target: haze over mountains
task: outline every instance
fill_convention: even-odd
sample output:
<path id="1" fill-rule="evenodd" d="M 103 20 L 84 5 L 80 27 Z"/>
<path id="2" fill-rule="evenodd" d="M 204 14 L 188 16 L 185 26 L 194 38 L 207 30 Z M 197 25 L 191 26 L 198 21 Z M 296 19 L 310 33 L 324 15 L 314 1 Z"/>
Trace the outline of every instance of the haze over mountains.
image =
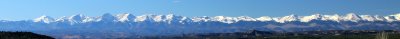
<path id="1" fill-rule="evenodd" d="M 35 19 L 30 20 L 12 21 L 2 20 L 0 23 L 1 30 L 6 31 L 31 31 L 49 35 L 58 38 L 63 38 L 67 35 L 72 35 L 70 34 L 81 36 L 86 36 L 88 39 L 91 36 L 95 37 L 108 36 L 123 37 L 136 36 L 159 35 L 175 35 L 195 33 L 215 33 L 238 32 L 251 30 L 270 31 L 284 32 L 305 31 L 310 31 L 333 30 L 400 30 L 400 14 L 395 14 L 387 16 L 369 15 L 359 15 L 351 13 L 344 15 L 327 15 L 315 14 L 308 16 L 302 16 L 292 15 L 280 17 L 274 17 L 264 16 L 256 18 L 251 17 L 247 16 L 229 17 L 225 16 L 217 16 L 211 17 L 207 16 L 197 17 L 188 17 L 175 15 L 171 14 L 165 15 L 143 15 L 137 16 L 127 13 L 120 14 L 114 15 L 106 13 L 101 16 L 93 17 L 86 16 L 81 14 L 63 17 L 59 18 L 55 18 L 48 16 L 41 16 Z"/>

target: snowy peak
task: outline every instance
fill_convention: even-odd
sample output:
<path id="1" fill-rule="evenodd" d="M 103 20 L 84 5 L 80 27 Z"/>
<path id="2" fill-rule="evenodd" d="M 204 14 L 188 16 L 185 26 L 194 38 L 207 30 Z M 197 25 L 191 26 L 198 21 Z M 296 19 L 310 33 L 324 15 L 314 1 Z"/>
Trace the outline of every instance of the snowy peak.
<path id="1" fill-rule="evenodd" d="M 68 17 L 64 16 L 60 18 L 57 19 L 56 22 L 67 23 L 74 24 L 81 23 L 90 22 L 94 21 L 94 18 L 89 17 L 82 14 L 75 14 L 77 15 L 73 15 Z"/>
<path id="2" fill-rule="evenodd" d="M 400 20 L 400 13 L 394 15 L 391 15 L 395 17 L 395 20 L 396 18 L 399 22 Z"/>
<path id="3" fill-rule="evenodd" d="M 138 16 L 133 20 L 136 22 L 142 22 L 146 20 L 147 20 L 147 16 L 145 15 L 140 15 L 142 16 Z"/>
<path id="4" fill-rule="evenodd" d="M 385 18 L 387 22 L 391 22 L 396 21 L 395 17 L 396 18 L 395 16 L 386 16 L 383 18 Z"/>
<path id="5" fill-rule="evenodd" d="M 237 17 L 238 20 L 243 21 L 255 21 L 257 20 L 253 18 L 248 16 L 241 16 Z"/>
<path id="6" fill-rule="evenodd" d="M 194 17 L 190 19 L 194 22 L 207 22 L 212 19 L 210 18 L 212 17 L 205 16 L 201 16 L 203 17 Z"/>
<path id="7" fill-rule="evenodd" d="M 305 16 L 300 19 L 301 22 L 308 22 L 312 20 L 321 20 L 322 18 L 323 17 L 319 14 L 315 14 L 310 16 Z"/>
<path id="8" fill-rule="evenodd" d="M 359 15 L 352 13 L 348 13 L 350 14 L 347 14 L 344 18 L 345 21 L 349 21 L 356 22 L 361 20 L 361 19 Z"/>
<path id="9" fill-rule="evenodd" d="M 48 16 L 42 15 L 44 16 L 40 16 L 39 18 L 34 19 L 34 22 L 40 22 L 45 23 L 49 23 L 54 21 L 54 18 Z"/>
<path id="10" fill-rule="evenodd" d="M 166 21 L 162 19 L 166 19 L 164 17 L 166 16 L 160 15 L 153 15 L 149 14 L 151 15 L 145 15 L 137 16 L 135 20 L 135 22 L 159 22 Z"/>
<path id="11" fill-rule="evenodd" d="M 119 14 L 117 15 L 118 21 L 123 22 L 130 21 L 134 21 L 135 18 L 137 18 L 133 15 L 128 13 L 123 13 L 125 14 Z"/>
<path id="12" fill-rule="evenodd" d="M 256 18 L 256 20 L 261 21 L 272 21 L 273 19 L 271 17 L 267 16 L 261 16 L 263 17 Z"/>
<path id="13" fill-rule="evenodd" d="M 342 17 L 337 14 L 333 14 L 335 15 L 324 15 L 322 19 L 321 20 L 329 21 L 333 21 L 340 22 L 340 21 Z"/>
<path id="14" fill-rule="evenodd" d="M 361 19 L 365 21 L 375 21 L 377 19 L 369 15 L 360 15 Z"/>
<path id="15" fill-rule="evenodd" d="M 216 16 L 212 18 L 212 21 L 217 21 L 230 24 L 231 23 L 232 23 L 236 22 L 234 18 L 232 17 L 219 16 Z"/>
<path id="16" fill-rule="evenodd" d="M 182 16 L 178 16 L 173 14 L 169 14 L 165 16 L 166 20 L 169 21 L 173 21 L 176 20 L 174 21 L 182 20 L 186 20 L 186 18 Z"/>
<path id="17" fill-rule="evenodd" d="M 377 15 L 375 15 L 374 18 L 379 21 L 385 21 L 385 18 L 381 16 Z"/>
<path id="18" fill-rule="evenodd" d="M 55 20 L 57 22 L 64 22 L 68 20 L 68 17 L 64 16 L 62 16 L 62 17 Z"/>
<path id="19" fill-rule="evenodd" d="M 293 14 L 292 15 L 281 17 L 283 18 L 279 18 L 279 19 L 275 21 L 278 22 L 283 23 L 293 21 L 297 21 L 298 20 L 298 16 Z"/>
<path id="20" fill-rule="evenodd" d="M 166 19 L 169 20 L 180 20 L 178 19 L 174 19 L 179 17 L 175 16 L 177 15 L 172 14 L 168 14 L 167 16 L 166 14 Z"/>
<path id="21" fill-rule="evenodd" d="M 163 17 L 165 16 L 161 15 L 149 15 L 146 17 L 150 17 L 151 20 L 155 22 L 159 22 L 166 21 L 162 19 L 165 19 Z"/>
<path id="22" fill-rule="evenodd" d="M 171 22 L 182 22 L 188 19 L 187 17 L 174 15 L 175 14 L 168 14 L 167 16 L 166 14 L 166 19 L 164 19 L 170 23 Z"/>
<path id="23" fill-rule="evenodd" d="M 391 15 L 387 16 L 384 16 L 384 19 L 389 22 L 398 21 L 400 21 L 400 13 L 398 14 Z"/>
<path id="24" fill-rule="evenodd" d="M 254 18 L 247 16 L 232 17 L 222 16 L 218 16 L 210 17 L 206 16 L 198 17 L 191 17 L 179 16 L 171 14 L 163 15 L 145 15 L 135 16 L 131 14 L 127 13 L 120 14 L 114 15 L 107 13 L 101 16 L 95 17 L 90 17 L 80 14 L 74 15 L 67 17 L 65 16 L 55 20 L 51 17 L 47 16 L 42 16 L 33 20 L 33 22 L 51 23 L 52 22 L 70 23 L 73 24 L 77 23 L 96 22 L 151 22 L 149 23 L 154 22 L 173 23 L 179 23 L 184 24 L 188 22 L 218 22 L 230 24 L 232 23 L 236 23 L 242 21 L 256 21 L 263 22 L 272 21 L 280 23 L 292 22 L 294 21 L 305 22 L 309 22 L 313 20 L 318 21 L 334 21 L 338 22 L 347 21 L 355 22 L 364 21 L 371 21 L 369 22 L 378 21 L 382 21 L 389 22 L 400 21 L 400 13 L 398 14 L 391 15 L 387 16 L 383 16 L 373 15 L 375 16 L 369 15 L 359 15 L 352 13 L 351 13 L 344 15 L 341 16 L 337 14 L 331 15 L 325 15 L 317 14 L 306 16 L 298 16 L 293 14 L 288 16 L 281 17 L 277 17 L 273 18 L 268 16 L 263 16 L 258 18 Z"/>

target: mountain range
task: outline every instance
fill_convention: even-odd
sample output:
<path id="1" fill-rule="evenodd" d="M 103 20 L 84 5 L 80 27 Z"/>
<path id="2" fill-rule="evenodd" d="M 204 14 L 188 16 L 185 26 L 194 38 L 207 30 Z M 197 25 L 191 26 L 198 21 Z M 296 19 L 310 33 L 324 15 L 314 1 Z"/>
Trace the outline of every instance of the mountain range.
<path id="1" fill-rule="evenodd" d="M 211 17 L 209 16 L 191 17 L 182 16 L 170 14 L 166 15 L 144 15 L 136 16 L 132 14 L 126 13 L 114 15 L 107 13 L 100 16 L 94 17 L 87 16 L 80 14 L 70 16 L 66 16 L 58 18 L 54 18 L 49 16 L 41 16 L 35 19 L 29 20 L 12 21 L 4 20 L 0 20 L 0 30 L 5 31 L 31 31 L 48 35 L 58 38 L 62 38 L 66 36 L 70 36 L 71 34 L 80 36 L 82 35 L 88 38 L 91 36 L 95 37 L 108 36 L 122 37 L 131 36 L 140 36 L 163 35 L 175 35 L 197 33 L 217 33 L 238 32 L 252 30 L 270 31 L 283 32 L 308 31 L 334 30 L 400 30 L 400 13 L 392 15 L 387 16 L 369 15 L 359 15 L 351 13 L 344 15 L 336 15 L 338 14 L 331 15 L 327 15 L 315 14 L 308 16 L 298 16 L 293 14 L 288 16 L 278 17 L 263 16 L 256 18 L 251 17 L 247 16 L 229 17 L 225 16 L 217 16 Z M 89 34 L 90 36 L 85 36 Z"/>
<path id="2" fill-rule="evenodd" d="M 66 16 L 59 18 L 56 19 L 52 17 L 46 16 L 41 16 L 35 19 L 29 21 L 31 21 L 39 23 L 53 23 L 68 22 L 72 24 L 78 23 L 97 22 L 101 21 L 116 22 L 142 22 L 146 21 L 157 22 L 179 22 L 183 24 L 183 23 L 196 22 L 212 22 L 210 21 L 225 23 L 229 24 L 232 23 L 236 23 L 240 21 L 255 21 L 253 22 L 259 21 L 264 22 L 269 21 L 282 23 L 289 22 L 297 21 L 304 22 L 309 22 L 313 20 L 328 21 L 344 22 L 345 21 L 357 22 L 362 21 L 371 21 L 369 22 L 378 21 L 383 21 L 388 22 L 399 21 L 400 19 L 400 13 L 398 14 L 391 15 L 387 16 L 369 15 L 359 15 L 352 13 L 351 13 L 344 15 L 341 16 L 336 14 L 334 15 L 326 15 L 316 14 L 308 16 L 302 16 L 292 15 L 280 17 L 274 17 L 264 16 L 256 18 L 254 18 L 247 16 L 232 17 L 222 16 L 217 16 L 211 17 L 207 16 L 197 17 L 191 17 L 179 16 L 171 14 L 165 15 L 147 15 L 135 16 L 132 14 L 127 13 L 115 15 L 112 15 L 108 13 L 106 13 L 101 16 L 93 17 L 86 16 L 81 14 L 74 15 L 67 17 Z"/>

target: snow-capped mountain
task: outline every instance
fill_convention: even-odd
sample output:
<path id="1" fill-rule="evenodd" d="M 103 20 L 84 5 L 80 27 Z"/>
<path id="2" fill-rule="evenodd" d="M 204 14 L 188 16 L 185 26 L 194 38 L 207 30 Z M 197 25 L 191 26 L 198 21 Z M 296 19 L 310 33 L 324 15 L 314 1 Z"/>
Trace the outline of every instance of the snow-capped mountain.
<path id="1" fill-rule="evenodd" d="M 348 21 L 357 22 L 361 20 L 361 17 L 359 15 L 352 13 L 348 14 L 343 18 L 344 21 Z"/>
<path id="2" fill-rule="evenodd" d="M 327 21 L 327 20 L 339 22 L 341 21 L 341 17 L 337 14 L 333 15 L 326 15 L 322 16 L 325 17 L 320 20 L 324 20 Z"/>
<path id="3" fill-rule="evenodd" d="M 125 14 L 119 14 L 117 15 L 118 21 L 123 22 L 127 22 L 134 21 L 136 17 L 136 16 L 133 15 L 128 13 L 123 13 Z"/>
<path id="4" fill-rule="evenodd" d="M 374 18 L 378 21 L 385 21 L 385 18 L 383 16 L 375 15 Z"/>
<path id="5" fill-rule="evenodd" d="M 235 18 L 239 19 L 237 20 L 240 21 L 257 21 L 257 20 L 251 17 L 247 16 L 240 16 Z"/>
<path id="6" fill-rule="evenodd" d="M 392 16 L 386 16 L 384 17 L 387 22 L 389 22 L 398 21 L 395 16 L 391 15 Z"/>
<path id="7" fill-rule="evenodd" d="M 376 21 L 377 19 L 369 15 L 360 15 L 361 19 L 367 21 Z"/>
<path id="8" fill-rule="evenodd" d="M 194 17 L 190 19 L 194 22 L 207 22 L 212 19 L 210 18 L 212 17 L 205 16 L 201 16 L 203 17 Z"/>
<path id="9" fill-rule="evenodd" d="M 192 17 L 188 17 L 170 14 L 166 15 L 140 15 L 136 16 L 128 13 L 118 14 L 115 15 L 107 13 L 100 16 L 91 17 L 80 14 L 69 16 L 65 16 L 55 19 L 51 17 L 47 16 L 41 16 L 38 18 L 31 20 L 13 21 L 1 20 L 0 25 L 0 30 L 11 30 L 34 31 L 53 31 L 51 32 L 44 32 L 57 37 L 64 32 L 78 32 L 76 33 L 85 32 L 94 32 L 103 34 L 106 33 L 119 33 L 117 34 L 126 33 L 133 33 L 138 36 L 143 35 L 177 35 L 195 33 L 204 33 L 227 32 L 234 32 L 250 30 L 257 29 L 255 30 L 272 31 L 284 31 L 288 32 L 295 31 L 302 31 L 325 30 L 400 30 L 400 13 L 392 15 L 385 16 L 371 15 L 359 15 L 352 13 L 344 15 L 340 15 L 336 14 L 332 15 L 327 15 L 317 14 L 306 16 L 298 16 L 293 14 L 291 15 L 280 17 L 274 17 L 264 16 L 256 18 L 245 16 L 232 17 L 224 16 L 208 16 Z M 93 35 L 96 36 L 98 35 Z"/>
<path id="10" fill-rule="evenodd" d="M 135 16 L 137 17 L 133 20 L 136 22 L 142 22 L 146 20 L 151 20 L 149 19 L 148 19 L 146 15 L 142 15 L 140 16 Z"/>
<path id="11" fill-rule="evenodd" d="M 293 15 L 285 16 L 284 17 L 277 19 L 279 20 L 274 20 L 277 22 L 283 23 L 293 21 L 298 21 L 299 19 L 297 15 L 291 14 Z"/>
<path id="12" fill-rule="evenodd" d="M 255 19 L 258 21 L 272 21 L 273 19 L 271 17 L 267 16 L 263 16 Z"/>
<path id="13" fill-rule="evenodd" d="M 220 16 L 216 16 L 212 18 L 212 21 L 217 21 L 225 23 L 231 23 L 238 22 L 236 20 L 238 19 L 231 17 Z"/>
<path id="14" fill-rule="evenodd" d="M 48 23 L 56 21 L 54 19 L 54 18 L 47 16 L 43 15 L 43 16 L 38 17 L 40 18 L 33 19 L 34 21 L 33 22 Z"/>
<path id="15" fill-rule="evenodd" d="M 179 23 L 177 22 L 184 24 L 184 22 L 189 20 L 189 18 L 182 16 L 178 16 L 173 14 L 169 14 L 165 16 L 165 21 L 169 22 L 168 23 L 168 24 L 175 23 Z"/>
<path id="16" fill-rule="evenodd" d="M 85 16 L 81 14 L 73 15 L 69 17 L 67 17 L 65 16 L 58 19 L 55 19 L 51 17 L 47 16 L 42 16 L 38 18 L 34 19 L 34 22 L 41 22 L 45 23 L 58 22 L 80 23 L 91 22 L 101 21 L 118 22 L 141 22 L 145 21 L 156 22 L 169 22 L 167 23 L 176 22 L 204 22 L 215 21 L 225 23 L 229 23 L 227 24 L 234 23 L 240 21 L 273 21 L 281 23 L 296 21 L 304 22 L 308 22 L 313 20 L 328 21 L 334 21 L 338 22 L 343 21 L 349 21 L 353 22 L 364 21 L 384 21 L 388 22 L 399 21 L 400 19 L 400 14 L 391 15 L 387 16 L 383 16 L 373 15 L 375 16 L 367 15 L 359 15 L 352 13 L 351 13 L 344 15 L 341 16 L 336 14 L 334 15 L 326 15 L 316 14 L 308 16 L 301 16 L 293 15 L 293 14 L 288 16 L 280 17 L 273 18 L 268 16 L 263 16 L 258 18 L 254 18 L 247 16 L 232 17 L 222 16 L 218 16 L 210 17 L 206 16 L 200 17 L 191 17 L 179 16 L 171 14 L 165 15 L 147 15 L 135 16 L 132 14 L 127 13 L 114 15 L 108 13 L 106 14 L 101 15 L 103 16 L 95 17 L 91 17 Z"/>
<path id="17" fill-rule="evenodd" d="M 392 15 L 390 15 L 395 17 L 395 19 L 400 20 L 400 13 L 398 14 Z"/>
<path id="18" fill-rule="evenodd" d="M 300 21 L 303 22 L 308 22 L 312 20 L 321 20 L 322 18 L 323 17 L 319 14 L 315 14 L 315 15 L 308 16 L 304 16 L 303 19 L 302 17 Z"/>

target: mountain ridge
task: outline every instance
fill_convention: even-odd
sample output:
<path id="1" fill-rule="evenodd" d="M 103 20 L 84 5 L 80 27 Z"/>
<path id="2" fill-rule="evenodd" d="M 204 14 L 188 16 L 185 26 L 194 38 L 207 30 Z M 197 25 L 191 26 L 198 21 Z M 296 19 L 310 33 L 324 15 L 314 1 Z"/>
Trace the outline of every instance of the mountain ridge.
<path id="1" fill-rule="evenodd" d="M 36 19 L 30 20 L 12 21 L 0 20 L 0 30 L 7 31 L 31 31 L 41 33 L 52 36 L 56 38 L 63 38 L 63 36 L 72 34 L 72 35 L 92 36 L 99 37 L 104 36 L 105 38 L 110 35 L 120 37 L 118 36 L 124 37 L 124 34 L 129 34 L 133 36 L 148 36 L 171 35 L 176 35 L 192 33 L 220 33 L 239 32 L 249 30 L 271 31 L 282 32 L 310 31 L 341 30 L 400 30 L 400 19 L 395 19 L 400 17 L 398 14 L 386 16 L 382 16 L 360 15 L 355 14 L 341 15 L 333 14 L 335 15 L 326 15 L 316 14 L 308 16 L 298 16 L 293 14 L 288 16 L 279 17 L 275 17 L 263 16 L 258 18 L 254 18 L 247 16 L 230 17 L 226 16 L 216 16 L 212 17 L 208 16 L 194 17 L 188 17 L 170 14 L 166 15 L 138 15 L 136 16 L 132 14 L 126 13 L 114 15 L 110 14 L 105 14 L 102 16 L 91 17 L 80 14 L 76 15 L 62 17 L 55 20 L 52 20 L 50 16 L 42 16 Z M 86 32 L 88 33 L 81 33 Z"/>
<path id="2" fill-rule="evenodd" d="M 216 21 L 230 24 L 231 23 L 235 23 L 239 21 L 272 21 L 282 23 L 295 21 L 308 22 L 312 20 L 334 21 L 340 22 L 343 21 L 349 21 L 353 22 L 364 21 L 385 21 L 387 22 L 400 21 L 400 13 L 398 14 L 391 15 L 387 16 L 382 16 L 374 15 L 376 16 L 366 15 L 359 15 L 352 13 L 351 13 L 344 15 L 341 16 L 336 14 L 334 15 L 326 15 L 316 14 L 308 16 L 298 16 L 293 14 L 288 16 L 278 17 L 274 17 L 264 16 L 256 18 L 254 18 L 246 16 L 231 17 L 223 16 L 218 16 L 210 17 L 206 16 L 200 17 L 188 17 L 175 15 L 171 14 L 165 15 L 146 15 L 136 16 L 132 14 L 128 13 L 126 13 L 114 15 L 108 13 L 106 14 L 101 15 L 103 16 L 93 17 L 89 17 L 81 14 L 75 15 L 69 17 L 63 18 L 62 17 L 57 19 L 52 18 L 48 16 L 42 16 L 33 20 L 34 22 L 38 22 L 42 21 L 46 23 L 57 22 L 63 22 L 68 21 L 72 23 L 83 23 L 87 22 L 104 21 L 125 22 L 139 22 L 147 20 L 147 21 L 160 22 L 169 22 L 173 21 L 186 22 L 190 21 L 190 22 L 209 21 Z M 65 19 L 64 21 L 61 19 Z M 342 17 L 344 18 L 339 18 Z M 96 20 L 93 20 L 94 19 Z"/>

